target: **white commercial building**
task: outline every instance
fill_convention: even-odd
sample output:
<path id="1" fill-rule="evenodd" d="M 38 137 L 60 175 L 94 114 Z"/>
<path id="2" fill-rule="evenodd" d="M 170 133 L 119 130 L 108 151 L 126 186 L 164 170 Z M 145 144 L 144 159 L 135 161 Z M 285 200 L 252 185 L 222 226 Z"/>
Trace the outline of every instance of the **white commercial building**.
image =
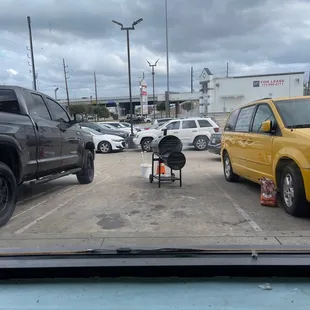
<path id="1" fill-rule="evenodd" d="M 215 77 L 208 68 L 205 68 L 200 76 L 200 83 L 201 87 L 200 91 L 199 108 L 199 112 L 202 114 L 217 112 L 229 112 L 242 104 L 248 103 L 255 100 L 263 98 L 269 98 L 299 96 L 303 96 L 303 90 L 304 72 L 296 72 L 273 74 L 226 77 Z"/>

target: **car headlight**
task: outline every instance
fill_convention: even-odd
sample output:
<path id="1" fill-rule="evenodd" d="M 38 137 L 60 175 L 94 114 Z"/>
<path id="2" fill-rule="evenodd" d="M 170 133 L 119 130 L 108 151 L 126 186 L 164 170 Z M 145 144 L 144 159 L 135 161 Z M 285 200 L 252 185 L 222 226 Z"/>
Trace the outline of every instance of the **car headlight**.
<path id="1" fill-rule="evenodd" d="M 121 139 L 112 139 L 112 141 L 117 142 L 123 142 L 125 140 Z"/>

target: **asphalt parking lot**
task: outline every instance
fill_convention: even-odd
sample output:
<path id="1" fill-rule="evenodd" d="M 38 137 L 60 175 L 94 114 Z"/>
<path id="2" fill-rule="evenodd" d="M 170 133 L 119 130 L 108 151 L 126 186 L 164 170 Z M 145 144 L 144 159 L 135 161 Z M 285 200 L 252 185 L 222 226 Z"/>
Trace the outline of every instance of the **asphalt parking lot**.
<path id="1" fill-rule="evenodd" d="M 309 244 L 310 228 L 310 219 L 294 218 L 288 215 L 280 208 L 261 207 L 260 202 L 260 190 L 259 186 L 246 181 L 231 184 L 225 181 L 219 156 L 190 149 L 184 151 L 188 161 L 183 171 L 183 187 L 179 187 L 178 183 L 164 183 L 160 189 L 140 176 L 141 154 L 139 150 L 133 150 L 110 154 L 97 154 L 95 162 L 95 179 L 91 185 L 79 185 L 74 175 L 45 184 L 33 186 L 25 184 L 20 188 L 19 199 L 14 215 L 7 225 L 0 229 L 0 247 L 19 247 L 70 246 L 81 245 L 89 247 L 132 245 L 166 245 L 239 244 L 246 244 L 275 245 L 273 244 L 305 245 Z M 149 160 L 151 155 L 147 154 Z"/>

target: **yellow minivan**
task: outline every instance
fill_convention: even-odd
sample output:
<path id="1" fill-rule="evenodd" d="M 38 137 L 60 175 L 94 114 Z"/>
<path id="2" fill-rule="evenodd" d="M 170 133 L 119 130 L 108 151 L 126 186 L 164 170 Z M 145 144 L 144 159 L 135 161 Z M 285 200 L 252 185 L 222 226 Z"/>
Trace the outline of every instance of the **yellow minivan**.
<path id="1" fill-rule="evenodd" d="M 265 98 L 242 106 L 230 113 L 223 132 L 221 154 L 225 179 L 230 182 L 237 181 L 239 176 L 258 183 L 260 178 L 265 177 L 272 179 L 275 183 L 280 194 L 282 202 L 286 212 L 294 216 L 301 216 L 308 213 L 310 198 L 310 96 L 282 98 L 277 99 Z"/>

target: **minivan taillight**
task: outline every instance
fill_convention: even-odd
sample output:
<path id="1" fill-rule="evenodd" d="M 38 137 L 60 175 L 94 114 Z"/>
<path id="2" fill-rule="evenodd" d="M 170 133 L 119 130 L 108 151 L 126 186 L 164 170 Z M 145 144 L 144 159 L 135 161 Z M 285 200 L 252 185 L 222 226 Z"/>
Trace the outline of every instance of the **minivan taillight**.
<path id="1" fill-rule="evenodd" d="M 219 128 L 214 128 L 215 133 L 216 132 L 219 132 Z"/>

